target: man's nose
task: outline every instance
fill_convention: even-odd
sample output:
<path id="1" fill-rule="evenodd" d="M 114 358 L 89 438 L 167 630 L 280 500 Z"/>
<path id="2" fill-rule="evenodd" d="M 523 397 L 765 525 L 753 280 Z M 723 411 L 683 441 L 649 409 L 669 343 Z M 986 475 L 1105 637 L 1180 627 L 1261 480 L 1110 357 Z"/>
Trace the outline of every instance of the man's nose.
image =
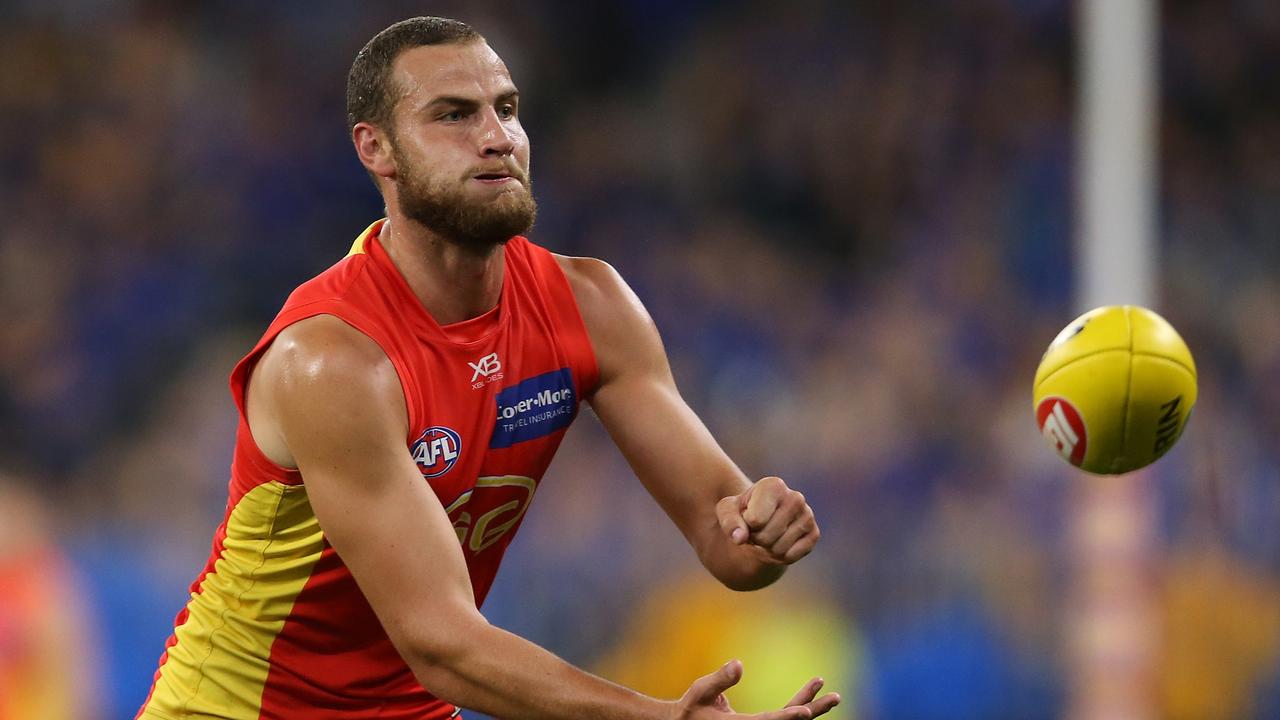
<path id="1" fill-rule="evenodd" d="M 483 112 L 483 120 L 480 130 L 480 153 L 485 156 L 494 155 L 503 156 L 512 154 L 515 149 L 515 139 L 513 135 L 494 109 L 490 108 Z"/>

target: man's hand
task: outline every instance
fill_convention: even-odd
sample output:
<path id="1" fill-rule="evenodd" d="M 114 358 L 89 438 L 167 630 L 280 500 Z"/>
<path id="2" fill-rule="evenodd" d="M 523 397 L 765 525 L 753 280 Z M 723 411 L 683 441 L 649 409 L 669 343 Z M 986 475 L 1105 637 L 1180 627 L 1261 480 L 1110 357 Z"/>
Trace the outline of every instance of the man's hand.
<path id="1" fill-rule="evenodd" d="M 675 705 L 673 720 L 728 720 L 735 717 L 744 720 L 810 720 L 828 712 L 841 701 L 837 693 L 828 693 L 820 698 L 814 699 L 824 683 L 821 678 L 815 678 L 806 683 L 783 709 L 754 715 L 742 715 L 734 713 L 723 693 L 741 679 L 743 670 L 742 663 L 734 659 L 715 672 L 696 680 L 685 694 Z"/>
<path id="2" fill-rule="evenodd" d="M 720 526 L 733 544 L 755 546 L 761 550 L 767 562 L 779 565 L 789 565 L 804 557 L 813 549 L 821 534 L 812 511 L 801 492 L 789 489 L 779 477 L 766 477 L 753 485 L 740 495 L 725 497 L 718 502 L 716 509 Z"/>

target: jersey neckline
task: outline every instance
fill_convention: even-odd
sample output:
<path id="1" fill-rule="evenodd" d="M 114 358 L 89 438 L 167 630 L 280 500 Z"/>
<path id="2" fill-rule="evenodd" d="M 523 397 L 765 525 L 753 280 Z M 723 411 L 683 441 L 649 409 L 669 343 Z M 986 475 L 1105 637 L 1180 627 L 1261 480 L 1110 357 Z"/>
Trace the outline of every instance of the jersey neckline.
<path id="1" fill-rule="evenodd" d="M 502 287 L 496 306 L 478 316 L 442 327 L 427 310 L 389 256 L 380 240 L 379 233 L 388 220 L 383 218 L 374 223 L 356 240 L 351 252 L 366 254 L 374 267 L 386 279 L 385 286 L 395 297 L 395 304 L 405 309 L 406 319 L 421 338 L 464 348 L 470 348 L 487 342 L 507 327 L 510 317 L 511 271 L 507 246 L 503 246 L 504 260 Z"/>

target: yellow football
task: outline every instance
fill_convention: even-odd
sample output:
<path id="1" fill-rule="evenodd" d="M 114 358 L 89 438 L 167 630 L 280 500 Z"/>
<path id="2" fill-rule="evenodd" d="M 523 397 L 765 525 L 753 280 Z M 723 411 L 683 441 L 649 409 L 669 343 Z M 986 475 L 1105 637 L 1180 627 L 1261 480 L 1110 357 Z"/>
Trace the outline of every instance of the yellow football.
<path id="1" fill-rule="evenodd" d="M 1033 392 L 1034 413 L 1041 433 L 1052 449 L 1070 463 L 1094 474 L 1121 474 L 1144 467 L 1164 455 L 1180 437 L 1197 398 L 1197 374 L 1191 354 L 1182 338 L 1167 321 L 1147 308 L 1126 305 L 1098 307 L 1073 320 L 1048 346 L 1035 376 Z"/>

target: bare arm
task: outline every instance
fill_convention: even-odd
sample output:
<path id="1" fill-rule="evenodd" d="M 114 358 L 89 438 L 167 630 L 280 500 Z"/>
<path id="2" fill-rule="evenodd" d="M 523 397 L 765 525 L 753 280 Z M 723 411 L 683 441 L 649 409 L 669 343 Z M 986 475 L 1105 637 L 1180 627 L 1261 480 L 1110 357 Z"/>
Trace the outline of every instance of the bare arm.
<path id="1" fill-rule="evenodd" d="M 713 709 L 696 701 L 664 702 L 637 693 L 577 669 L 530 642 L 490 625 L 476 609 L 469 577 L 456 534 L 443 508 L 406 451 L 407 415 L 402 391 L 393 366 L 373 341 L 334 317 L 321 316 L 300 322 L 281 333 L 254 370 L 248 398 L 251 431 L 271 458 L 299 469 L 318 520 L 326 536 L 346 564 L 397 649 L 422 684 L 444 700 L 496 716 L 537 719 L 597 718 L 601 720 L 639 720 L 702 717 Z M 759 717 L 771 720 L 811 717 L 813 709 L 800 706 Z"/>
<path id="2" fill-rule="evenodd" d="M 600 368 L 600 383 L 591 400 L 593 408 L 643 484 L 680 529 L 704 565 L 723 584 L 737 590 L 757 589 L 778 580 L 787 565 L 808 554 L 820 535 L 813 514 L 800 493 L 788 489 L 782 480 L 771 476 L 754 485 L 730 459 L 678 393 L 657 328 L 639 300 L 612 267 L 595 259 L 560 258 L 587 326 Z"/>

